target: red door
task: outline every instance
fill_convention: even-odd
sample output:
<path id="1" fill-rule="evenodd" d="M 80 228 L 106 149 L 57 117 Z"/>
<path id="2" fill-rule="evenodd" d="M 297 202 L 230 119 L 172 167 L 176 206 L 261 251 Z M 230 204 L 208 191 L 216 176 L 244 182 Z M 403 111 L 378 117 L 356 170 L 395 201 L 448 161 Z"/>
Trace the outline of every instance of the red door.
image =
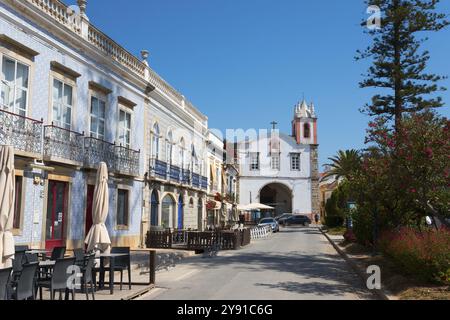
<path id="1" fill-rule="evenodd" d="M 87 198 L 86 209 L 85 228 L 85 236 L 87 236 L 91 228 L 93 223 L 92 216 L 93 201 L 94 195 L 95 186 L 93 185 L 88 185 L 87 188 Z"/>
<path id="2" fill-rule="evenodd" d="M 50 180 L 48 188 L 47 217 L 46 215 L 46 251 L 52 251 L 54 247 L 65 246 L 65 222 L 67 210 L 68 187 L 68 183 Z"/>

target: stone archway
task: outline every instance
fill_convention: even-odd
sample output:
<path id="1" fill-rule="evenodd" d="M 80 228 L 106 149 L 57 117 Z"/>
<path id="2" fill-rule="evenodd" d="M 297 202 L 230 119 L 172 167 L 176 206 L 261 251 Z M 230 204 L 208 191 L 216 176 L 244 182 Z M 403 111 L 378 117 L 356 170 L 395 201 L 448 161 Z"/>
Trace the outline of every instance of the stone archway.
<path id="1" fill-rule="evenodd" d="M 275 216 L 281 215 L 285 213 L 292 213 L 293 211 L 292 200 L 293 202 L 293 195 L 291 190 L 286 185 L 279 183 L 271 183 L 262 188 L 260 192 L 259 197 L 261 203 L 275 208 Z"/>
<path id="2" fill-rule="evenodd" d="M 176 212 L 176 202 L 172 195 L 170 194 L 166 194 L 162 201 L 162 219 L 161 223 L 163 227 L 168 228 L 174 228 L 175 224 Z"/>

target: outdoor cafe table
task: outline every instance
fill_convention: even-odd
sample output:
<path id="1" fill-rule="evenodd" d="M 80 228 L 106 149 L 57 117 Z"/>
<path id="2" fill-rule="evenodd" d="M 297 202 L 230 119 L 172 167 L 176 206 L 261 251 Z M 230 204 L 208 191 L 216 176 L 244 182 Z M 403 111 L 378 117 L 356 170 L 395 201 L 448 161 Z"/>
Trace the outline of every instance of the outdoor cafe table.
<path id="1" fill-rule="evenodd" d="M 96 258 L 100 257 L 100 272 L 99 285 L 99 289 L 100 289 L 104 288 L 105 266 L 105 259 L 109 257 L 109 282 L 110 294 L 113 295 L 114 293 L 114 274 L 115 258 L 120 257 L 127 256 L 129 255 L 125 253 L 119 254 L 120 253 L 115 254 L 109 253 L 103 253 L 96 257 Z"/>

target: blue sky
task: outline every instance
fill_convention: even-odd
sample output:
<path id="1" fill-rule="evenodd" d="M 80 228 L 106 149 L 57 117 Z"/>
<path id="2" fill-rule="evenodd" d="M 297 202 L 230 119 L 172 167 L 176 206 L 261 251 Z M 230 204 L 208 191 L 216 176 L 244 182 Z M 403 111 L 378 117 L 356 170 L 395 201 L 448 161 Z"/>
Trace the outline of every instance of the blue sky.
<path id="1" fill-rule="evenodd" d="M 281 130 L 290 134 L 294 104 L 304 96 L 309 101 L 314 101 L 319 118 L 320 161 L 322 166 L 338 149 L 359 148 L 364 146 L 365 131 L 369 118 L 358 111 L 369 99 L 371 91 L 358 89 L 358 83 L 368 66 L 368 62 L 355 62 L 354 57 L 357 49 L 364 49 L 370 42 L 359 25 L 360 21 L 367 16 L 363 0 L 347 0 L 343 1 L 327 0 L 316 1 L 298 0 L 132 0 L 125 1 L 89 0 L 87 12 L 91 22 L 137 56 L 142 49 L 150 50 L 150 66 L 208 116 L 210 127 L 224 130 L 228 128 L 269 128 L 272 121 L 277 121 Z M 425 46 L 433 56 L 428 70 L 450 76 L 450 28 L 439 33 L 433 34 Z M 447 104 L 440 112 L 449 116 L 450 90 L 441 94 Z M 450 1 L 442 0 L 440 11 L 450 14 Z M 441 83 L 450 89 L 450 79 Z M 65 0 L 69 5 L 76 0 Z"/>

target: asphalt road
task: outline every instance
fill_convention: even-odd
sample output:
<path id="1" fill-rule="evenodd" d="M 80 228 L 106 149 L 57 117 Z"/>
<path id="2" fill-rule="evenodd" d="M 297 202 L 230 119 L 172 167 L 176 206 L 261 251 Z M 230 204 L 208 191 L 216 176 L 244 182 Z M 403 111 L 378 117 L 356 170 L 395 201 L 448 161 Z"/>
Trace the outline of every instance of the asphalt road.
<path id="1" fill-rule="evenodd" d="M 157 288 L 139 299 L 146 300 L 289 300 L 316 300 L 325 299 L 329 300 L 370 299 L 374 298 L 361 280 L 352 270 L 317 229 L 311 228 L 285 228 L 279 233 L 275 234 L 268 239 L 253 241 L 251 245 L 241 250 L 221 252 L 216 258 L 204 258 L 197 256 L 185 260 L 170 271 L 157 274 Z"/>

